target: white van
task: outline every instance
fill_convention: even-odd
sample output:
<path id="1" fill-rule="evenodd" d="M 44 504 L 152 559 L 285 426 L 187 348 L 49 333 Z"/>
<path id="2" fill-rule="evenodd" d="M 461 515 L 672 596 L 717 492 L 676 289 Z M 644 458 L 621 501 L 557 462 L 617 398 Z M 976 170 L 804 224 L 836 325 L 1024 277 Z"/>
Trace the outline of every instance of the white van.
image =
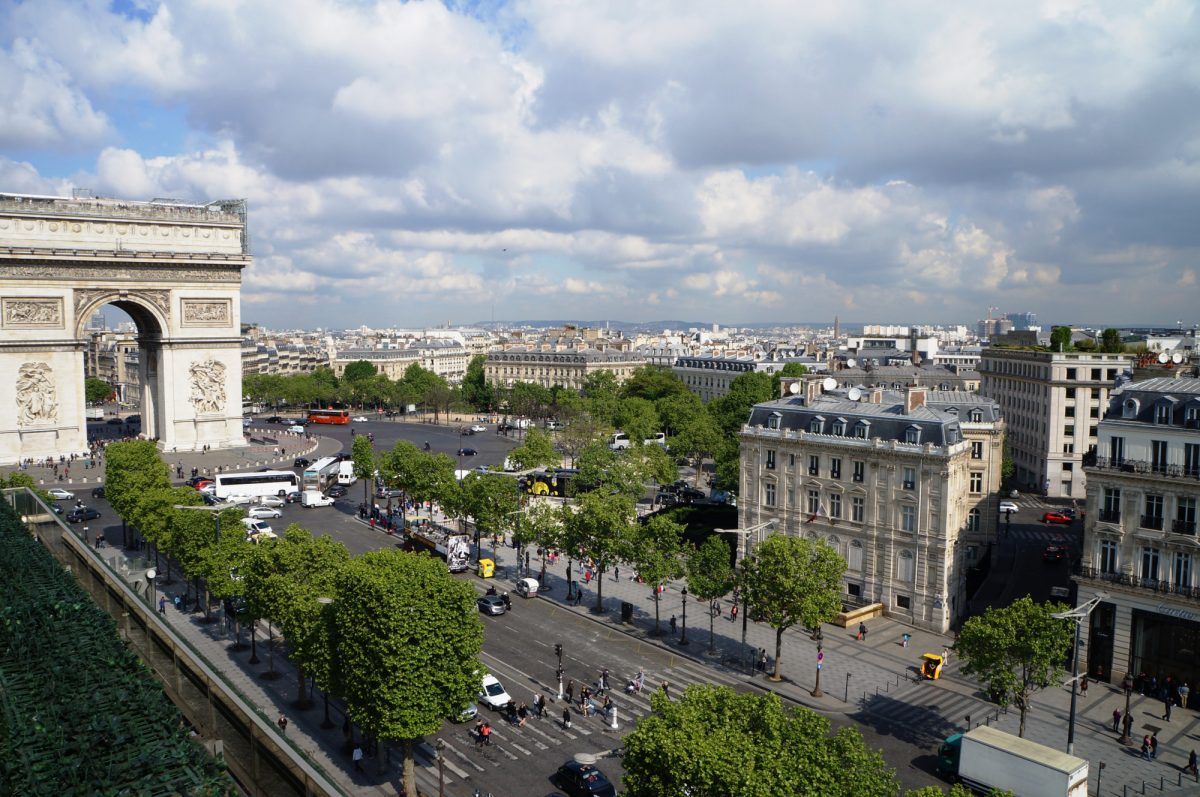
<path id="1" fill-rule="evenodd" d="M 264 521 L 252 518 L 242 518 L 241 523 L 245 526 L 247 540 L 255 543 L 259 542 L 263 539 L 273 539 L 277 536 L 273 531 L 270 525 Z"/>
<path id="2" fill-rule="evenodd" d="M 354 464 L 352 460 L 343 460 L 340 464 L 337 476 L 337 483 L 343 485 L 349 485 L 357 482 L 357 477 L 354 473 Z"/>
<path id="3" fill-rule="evenodd" d="M 306 430 L 305 426 L 297 424 L 289 426 L 288 431 L 293 433 L 304 434 Z"/>
<path id="4" fill-rule="evenodd" d="M 630 446 L 630 439 L 624 432 L 616 432 L 610 437 L 610 441 L 608 445 L 611 450 L 619 450 L 628 449 Z"/>
<path id="5" fill-rule="evenodd" d="M 309 490 L 301 493 L 301 499 L 300 503 L 303 508 L 310 508 L 334 505 L 336 500 L 318 491 Z"/>

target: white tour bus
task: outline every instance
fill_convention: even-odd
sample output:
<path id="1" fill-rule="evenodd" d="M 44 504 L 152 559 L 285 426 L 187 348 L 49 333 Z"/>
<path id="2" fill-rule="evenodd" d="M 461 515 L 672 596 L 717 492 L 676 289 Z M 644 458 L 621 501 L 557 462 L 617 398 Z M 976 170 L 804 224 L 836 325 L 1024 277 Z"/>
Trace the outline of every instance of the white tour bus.
<path id="1" fill-rule="evenodd" d="M 219 474 L 215 481 L 215 496 L 223 500 L 238 495 L 254 498 L 262 496 L 284 496 L 288 493 L 299 490 L 299 480 L 293 471 L 263 471 L 261 472 Z"/>
<path id="2" fill-rule="evenodd" d="M 339 459 L 332 457 L 326 457 L 313 462 L 305 468 L 303 478 L 303 491 L 325 492 L 332 485 L 337 482 L 341 464 Z"/>

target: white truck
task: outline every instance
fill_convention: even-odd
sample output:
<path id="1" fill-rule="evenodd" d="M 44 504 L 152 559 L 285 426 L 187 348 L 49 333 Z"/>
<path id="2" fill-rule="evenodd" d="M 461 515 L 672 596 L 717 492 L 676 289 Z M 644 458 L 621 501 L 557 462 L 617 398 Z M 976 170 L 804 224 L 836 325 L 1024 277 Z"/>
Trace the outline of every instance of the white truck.
<path id="1" fill-rule="evenodd" d="M 340 463 L 336 478 L 337 483 L 343 485 L 349 485 L 357 482 L 357 477 L 354 472 L 354 464 L 352 460 L 344 460 Z"/>
<path id="2" fill-rule="evenodd" d="M 85 410 L 85 418 L 88 420 L 103 420 L 104 416 L 104 411 L 103 407 L 87 407 Z"/>
<path id="3" fill-rule="evenodd" d="M 994 789 L 1004 790 L 1023 797 L 1088 797 L 1088 761 L 987 726 L 981 726 L 960 734 L 952 735 L 943 742 L 939 751 L 938 771 L 952 778 L 956 778 L 973 789 L 985 793 Z"/>
<path id="4" fill-rule="evenodd" d="M 301 493 L 301 499 L 300 503 L 303 508 L 310 508 L 328 506 L 334 505 L 335 500 L 319 491 L 313 490 L 307 490 Z"/>
<path id="5" fill-rule="evenodd" d="M 612 450 L 618 450 L 629 449 L 631 442 L 628 436 L 622 432 L 617 432 L 610 436 L 609 448 Z"/>
<path id="6" fill-rule="evenodd" d="M 424 550 L 432 552 L 446 560 L 450 572 L 464 572 L 468 567 L 472 544 L 470 535 L 455 532 L 436 525 L 425 524 L 408 526 L 405 533 L 413 550 Z"/>

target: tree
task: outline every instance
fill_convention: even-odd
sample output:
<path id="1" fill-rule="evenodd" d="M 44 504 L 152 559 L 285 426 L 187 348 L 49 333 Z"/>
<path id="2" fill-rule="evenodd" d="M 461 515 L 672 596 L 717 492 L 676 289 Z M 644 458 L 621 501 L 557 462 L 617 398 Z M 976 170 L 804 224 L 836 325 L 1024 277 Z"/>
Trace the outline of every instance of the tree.
<path id="1" fill-rule="evenodd" d="M 374 481 L 377 468 L 373 444 L 369 438 L 364 435 L 357 435 L 352 442 L 352 449 L 353 471 L 354 476 L 362 481 L 364 493 L 364 504 L 370 506 L 370 489 Z"/>
<path id="2" fill-rule="evenodd" d="M 929 786 L 913 790 L 908 790 L 904 793 L 904 797 L 952 797 L 973 797 L 974 793 L 970 788 L 960 783 L 951 785 L 949 793 L 943 792 L 941 788 L 936 786 Z M 987 797 L 1015 797 L 1011 792 L 998 789 L 993 789 L 987 793 Z"/>
<path id="3" fill-rule="evenodd" d="M 88 403 L 97 403 L 109 400 L 114 395 L 114 390 L 111 384 L 106 381 L 92 377 L 85 378 L 85 398 Z"/>
<path id="4" fill-rule="evenodd" d="M 653 403 L 646 399 L 633 397 L 621 399 L 617 402 L 615 422 L 618 427 L 627 434 L 634 446 L 642 445 L 644 440 L 652 438 L 660 429 L 661 423 Z"/>
<path id="5" fill-rule="evenodd" d="M 705 454 L 710 454 L 720 449 L 723 439 L 721 432 L 705 407 L 701 406 L 698 412 L 684 421 L 682 426 L 678 428 L 674 436 L 669 439 L 670 446 L 674 452 L 693 457 L 701 457 Z"/>
<path id="6" fill-rule="evenodd" d="M 823 541 L 774 533 L 758 544 L 751 556 L 742 559 L 739 580 L 751 619 L 764 621 L 776 631 L 775 669 L 771 677 L 775 682 L 781 680 L 782 635 L 785 630 L 798 623 L 807 628 L 816 628 L 834 618 L 841 609 L 842 578 L 847 564 L 836 551 Z"/>
<path id="7" fill-rule="evenodd" d="M 539 384 L 526 382 L 517 382 L 510 388 L 508 401 L 510 410 L 514 415 L 538 418 L 546 417 L 553 400 L 550 390 Z"/>
<path id="8" fill-rule="evenodd" d="M 731 551 L 727 542 L 718 535 L 713 534 L 699 548 L 693 549 L 687 560 L 686 566 L 688 591 L 707 603 L 717 599 L 731 591 L 735 584 L 735 573 L 731 560 Z M 715 613 L 710 612 L 710 651 L 715 649 Z"/>
<path id="9" fill-rule="evenodd" d="M 588 411 L 599 421 L 610 426 L 615 426 L 616 411 L 619 394 L 619 387 L 614 373 L 609 370 L 601 370 L 592 372 L 585 377 L 582 391 Z"/>
<path id="10" fill-rule="evenodd" d="M 1103 330 L 1101 338 L 1101 351 L 1107 353 L 1120 353 L 1125 349 L 1120 331 L 1114 328 L 1107 328 Z"/>
<path id="11" fill-rule="evenodd" d="M 963 661 L 963 671 L 984 681 L 992 698 L 1002 706 L 1016 705 L 1020 713 L 1019 736 L 1023 736 L 1033 694 L 1060 681 L 1064 673 L 1063 664 L 1071 650 L 1074 630 L 1070 620 L 1054 619 L 1051 614 L 1069 610 L 1064 604 L 1037 604 L 1027 595 L 1003 608 L 989 607 L 984 614 L 970 618 L 963 625 L 954 649 Z"/>
<path id="12" fill-rule="evenodd" d="M 377 368 L 374 364 L 367 361 L 359 360 L 347 364 L 342 375 L 343 380 L 354 383 L 368 381 L 377 375 Z"/>
<path id="13" fill-rule="evenodd" d="M 106 498 L 122 520 L 132 519 L 137 515 L 138 503 L 147 491 L 170 487 L 170 475 L 168 467 L 162 460 L 154 442 L 146 439 L 110 444 L 105 450 L 105 484 Z M 125 535 L 127 548 L 130 543 L 129 535 Z"/>
<path id="14" fill-rule="evenodd" d="M 678 393 L 665 396 L 655 402 L 655 407 L 658 413 L 663 430 L 671 440 L 671 445 L 675 446 L 675 438 L 686 425 L 705 411 L 703 404 L 697 395 L 689 391 L 684 393 Z"/>
<path id="15" fill-rule="evenodd" d="M 727 687 L 693 684 L 674 702 L 660 691 L 651 696 L 651 710 L 624 739 L 623 782 L 625 797 L 699 797 L 706 794 L 727 797 L 757 797 L 761 795 L 822 795 L 826 797 L 893 797 L 899 788 L 893 770 L 886 764 L 880 752 L 867 748 L 858 730 L 850 725 L 831 734 L 831 721 L 804 707 L 785 708 L 778 695 L 737 692 Z"/>
<path id="16" fill-rule="evenodd" d="M 780 389 L 781 379 L 787 377 L 798 377 L 809 373 L 808 367 L 801 363 L 793 362 L 786 362 L 782 369 L 773 374 L 771 378 L 771 389 L 773 397 L 780 395 Z"/>
<path id="17" fill-rule="evenodd" d="M 619 394 L 624 398 L 640 398 L 656 403 L 667 397 L 677 395 L 686 395 L 690 393 L 682 380 L 669 368 L 651 365 L 644 365 L 635 370 L 620 387 Z"/>
<path id="18" fill-rule="evenodd" d="M 579 473 L 576 483 L 589 489 L 604 487 L 623 494 L 634 502 L 644 494 L 647 481 L 653 479 L 661 483 L 668 483 L 674 480 L 678 470 L 660 446 L 640 446 L 622 451 L 614 451 L 601 441 L 595 441 L 586 447 L 580 454 L 577 462 Z"/>
<path id="19" fill-rule="evenodd" d="M 557 467 L 561 462 L 561 457 L 554 447 L 554 443 L 549 434 L 536 428 L 531 428 L 528 432 L 522 445 L 511 450 L 508 455 L 508 459 L 515 465 L 518 470 L 525 470 L 541 467 Z"/>
<path id="20" fill-rule="evenodd" d="M 565 533 L 564 540 L 569 551 L 577 558 L 589 558 L 595 563 L 597 596 L 594 612 L 603 613 L 603 575 L 613 564 L 617 563 L 628 549 L 633 525 L 636 521 L 636 509 L 634 499 L 620 493 L 597 490 L 582 495 L 574 506 L 574 512 L 568 512 L 564 518 Z"/>
<path id="21" fill-rule="evenodd" d="M 412 741 L 439 730 L 446 716 L 456 715 L 476 698 L 484 670 L 479 660 L 484 631 L 475 608 L 475 588 L 452 577 L 443 563 L 425 555 L 388 550 L 369 552 L 349 562 L 339 570 L 336 580 L 337 600 L 332 606 L 336 658 L 341 670 L 341 680 L 348 716 L 377 739 L 403 741 L 403 781 L 407 794 L 416 794 Z"/>
<path id="22" fill-rule="evenodd" d="M 532 542 L 541 548 L 541 582 L 545 582 L 546 555 L 548 550 L 564 547 L 564 529 L 563 520 L 564 508 L 557 504 L 533 499 L 521 516 L 522 537 L 528 542 Z"/>
<path id="23" fill-rule="evenodd" d="M 477 354 L 470 359 L 461 384 L 462 399 L 478 411 L 490 411 L 495 405 L 495 395 L 491 384 L 486 381 L 485 372 L 486 354 Z"/>
<path id="24" fill-rule="evenodd" d="M 757 372 L 748 372 L 740 375 L 731 382 L 728 394 L 709 402 L 708 410 L 724 434 L 728 436 L 735 436 L 748 419 L 750 409 L 756 404 L 775 398 L 771 388 L 771 379 L 768 374 Z"/>
<path id="25" fill-rule="evenodd" d="M 1072 331 L 1070 327 L 1060 326 L 1052 327 L 1050 338 L 1050 347 L 1052 351 L 1059 352 L 1068 352 L 1072 350 Z"/>
<path id="26" fill-rule="evenodd" d="M 653 515 L 644 522 L 635 525 L 629 537 L 624 558 L 647 583 L 657 585 L 679 577 L 683 573 L 682 558 L 682 535 L 686 527 L 663 515 Z M 659 592 L 655 589 L 655 634 L 660 633 Z"/>
<path id="27" fill-rule="evenodd" d="M 476 529 L 475 542 L 478 551 L 482 537 L 498 538 L 516 523 L 516 514 L 520 509 L 517 479 L 504 475 L 493 475 L 473 472 L 466 475 L 459 485 L 456 501 L 443 501 L 443 506 L 455 510 L 460 516 L 468 516 L 473 520 Z"/>

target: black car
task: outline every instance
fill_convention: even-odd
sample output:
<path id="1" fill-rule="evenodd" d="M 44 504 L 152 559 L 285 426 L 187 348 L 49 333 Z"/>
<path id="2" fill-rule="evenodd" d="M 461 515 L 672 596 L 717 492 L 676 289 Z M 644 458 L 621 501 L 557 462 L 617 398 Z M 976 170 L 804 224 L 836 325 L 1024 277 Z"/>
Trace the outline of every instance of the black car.
<path id="1" fill-rule="evenodd" d="M 308 466 L 312 461 L 307 458 L 301 457 L 295 459 L 293 465 L 294 468 L 303 468 Z"/>
<path id="2" fill-rule="evenodd" d="M 476 449 L 467 447 L 458 449 L 457 454 L 459 456 L 474 456 L 478 453 Z"/>
<path id="3" fill-rule="evenodd" d="M 105 488 L 102 486 L 98 486 L 93 489 L 91 493 L 93 498 L 105 498 Z"/>
<path id="4" fill-rule="evenodd" d="M 197 475 L 188 478 L 185 482 L 186 485 L 194 488 L 204 482 L 210 482 L 213 480 L 207 476 Z"/>
<path id="5" fill-rule="evenodd" d="M 336 484 L 329 488 L 327 495 L 333 498 L 339 498 L 347 495 L 347 489 L 344 485 Z"/>
<path id="6" fill-rule="evenodd" d="M 127 416 L 126 423 L 131 424 L 136 424 L 140 425 L 141 421 L 141 415 L 136 415 Z"/>
<path id="7" fill-rule="evenodd" d="M 615 787 L 601 771 L 591 764 L 582 764 L 576 761 L 568 761 L 559 768 L 554 779 L 555 785 L 571 797 L 615 797 L 616 793 Z"/>
<path id="8" fill-rule="evenodd" d="M 293 491 L 287 493 L 284 497 L 285 503 L 300 503 L 302 495 L 300 491 Z"/>
<path id="9" fill-rule="evenodd" d="M 66 516 L 67 521 L 73 523 L 87 521 L 101 517 L 101 513 L 94 509 L 89 507 L 79 507 L 68 512 Z"/>
<path id="10" fill-rule="evenodd" d="M 682 501 L 689 502 L 703 500 L 707 497 L 703 491 L 692 487 L 688 487 L 679 491 L 678 495 Z"/>
<path id="11" fill-rule="evenodd" d="M 64 510 L 60 503 L 55 502 L 50 504 L 50 508 L 55 514 L 62 515 L 64 512 Z"/>
<path id="12" fill-rule="evenodd" d="M 124 422 L 118 416 L 113 418 L 109 418 L 106 422 L 107 425 L 122 425 Z"/>
<path id="13" fill-rule="evenodd" d="M 274 415 L 265 419 L 265 423 L 272 424 L 279 424 L 284 422 L 284 419 L 280 416 Z"/>

